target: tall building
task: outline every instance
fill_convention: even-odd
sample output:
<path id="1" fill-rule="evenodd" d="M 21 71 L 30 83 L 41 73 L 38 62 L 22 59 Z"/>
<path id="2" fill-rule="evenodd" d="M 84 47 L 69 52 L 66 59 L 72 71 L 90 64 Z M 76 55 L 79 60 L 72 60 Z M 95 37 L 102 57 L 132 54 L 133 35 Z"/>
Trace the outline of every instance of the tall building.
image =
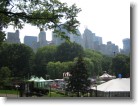
<path id="1" fill-rule="evenodd" d="M 102 43 L 102 37 L 96 36 L 94 38 L 94 43 L 93 41 L 94 45 L 94 50 L 99 51 L 100 50 L 100 46 Z"/>
<path id="2" fill-rule="evenodd" d="M 11 43 L 20 43 L 19 34 L 19 30 L 16 30 L 15 34 L 14 32 L 9 32 L 7 33 L 7 37 L 6 42 Z"/>
<path id="3" fill-rule="evenodd" d="M 103 54 L 111 56 L 113 56 L 118 53 L 119 53 L 119 47 L 111 42 L 112 41 L 108 41 L 107 44 L 108 45 L 102 44 L 100 46 L 100 50 L 99 51 Z"/>
<path id="4" fill-rule="evenodd" d="M 129 38 L 125 38 L 124 40 L 123 38 L 123 48 L 122 53 L 127 54 L 131 53 L 130 52 L 130 39 Z"/>
<path id="5" fill-rule="evenodd" d="M 94 49 L 94 45 L 95 37 L 95 33 L 93 33 L 88 29 L 86 28 L 84 31 L 83 36 L 84 48 L 93 49 Z"/>
<path id="6" fill-rule="evenodd" d="M 97 42 L 98 45 L 101 45 L 102 43 L 102 37 L 96 36 L 95 35 L 94 42 Z"/>
<path id="7" fill-rule="evenodd" d="M 79 35 L 70 34 L 70 38 L 71 42 L 74 42 L 82 46 L 83 48 L 83 39 L 79 30 L 77 30 L 77 34 Z"/>
<path id="8" fill-rule="evenodd" d="M 25 36 L 24 39 L 24 44 L 31 47 L 32 48 L 37 48 L 35 46 L 37 42 L 37 37 L 35 36 Z"/>
<path id="9" fill-rule="evenodd" d="M 57 34 L 53 32 L 52 35 L 52 43 L 56 45 L 59 45 L 65 42 L 65 39 L 63 39 L 57 36 Z M 61 27 L 56 29 L 59 30 L 60 30 L 66 34 L 64 35 L 67 36 L 70 38 L 70 36 L 71 36 L 69 32 L 66 32 L 68 31 L 64 29 L 63 26 L 59 26 Z M 61 28 L 62 29 L 60 29 L 60 28 Z"/>
<path id="10" fill-rule="evenodd" d="M 130 50 L 130 39 L 129 38 L 125 38 L 124 40 L 123 38 L 123 49 L 126 50 Z"/>
<path id="11" fill-rule="evenodd" d="M 43 47 L 48 45 L 48 43 L 46 39 L 46 35 L 45 30 L 44 32 L 41 28 L 39 35 L 38 33 L 38 37 L 35 36 L 25 36 L 24 39 L 24 44 L 28 45 L 29 46 L 30 46 L 35 52 L 38 48 Z M 38 41 L 37 39 L 38 38 Z"/>
<path id="12" fill-rule="evenodd" d="M 107 45 L 105 44 L 101 44 L 100 47 L 99 52 L 101 52 L 103 54 L 107 55 Z"/>
<path id="13" fill-rule="evenodd" d="M 114 44 L 110 41 L 107 42 L 107 48 L 106 46 L 107 50 L 107 55 L 114 55 L 118 53 L 119 53 L 119 49 L 117 45 Z"/>
<path id="14" fill-rule="evenodd" d="M 40 47 L 42 47 L 47 45 L 46 36 L 46 32 L 45 31 L 41 29 L 39 35 L 38 36 L 39 40 L 38 38 L 39 46 Z"/>

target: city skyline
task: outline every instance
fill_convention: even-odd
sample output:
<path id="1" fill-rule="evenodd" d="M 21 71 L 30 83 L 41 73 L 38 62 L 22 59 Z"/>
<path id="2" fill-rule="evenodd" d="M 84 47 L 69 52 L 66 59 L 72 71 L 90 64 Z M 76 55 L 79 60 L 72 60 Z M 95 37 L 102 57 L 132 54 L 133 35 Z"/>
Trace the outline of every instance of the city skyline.
<path id="1" fill-rule="evenodd" d="M 103 38 L 103 43 L 105 44 L 109 41 L 110 41 L 119 46 L 119 48 L 123 48 L 122 40 L 125 38 L 130 38 L 130 4 L 129 0 L 125 1 L 122 1 L 118 0 L 114 1 L 106 0 L 107 1 L 97 0 L 92 1 L 88 0 L 84 1 L 84 0 L 79 2 L 79 0 L 72 0 L 68 1 L 64 0 L 60 0 L 63 2 L 67 2 L 70 5 L 74 3 L 76 3 L 77 7 L 82 9 L 82 10 L 78 15 L 77 19 L 79 20 L 81 24 L 79 28 L 79 32 L 80 31 L 82 35 L 85 29 L 86 28 L 90 29 L 92 32 L 96 34 L 96 36 L 99 36 Z M 24 36 L 38 36 L 40 31 L 37 27 L 26 24 L 24 28 L 21 30 L 20 31 L 20 37 L 22 44 L 23 42 Z M 51 32 L 47 30 L 46 34 L 46 38 L 48 41 L 52 40 Z M 13 28 L 11 27 L 7 28 L 9 29 L 5 29 L 6 33 L 9 32 L 14 32 Z"/>
<path id="2" fill-rule="evenodd" d="M 37 34 L 35 35 L 29 34 L 31 35 L 27 34 L 25 35 L 23 39 L 22 40 L 20 35 L 22 35 L 22 33 L 21 33 L 23 30 L 20 32 L 20 29 L 19 31 L 19 36 L 20 42 L 24 44 L 25 42 L 24 43 L 24 38 L 27 36 L 33 37 L 37 37 L 37 41 L 39 41 L 39 37 L 40 29 L 38 35 Z M 48 31 L 50 32 L 45 31 L 46 33 L 46 40 L 48 41 L 52 41 L 53 39 L 52 38 L 52 34 L 51 33 L 53 32 Z M 119 48 L 120 49 L 118 50 L 123 49 L 123 40 L 127 38 L 123 38 L 122 40 L 121 38 L 122 46 L 121 48 L 120 46 L 116 44 Z M 103 36 L 102 38 L 102 44 L 107 44 L 107 42 L 111 42 L 115 44 L 114 42 L 110 41 L 108 41 L 104 43 L 103 40 Z M 12 32 L 7 32 L 6 38 L 8 34 L 9 33 L 15 33 L 11 31 Z M 83 37 L 83 32 L 81 35 L 82 39 Z M 48 32 L 50 35 L 50 36 L 47 36 Z M 87 27 L 86 29 L 88 29 Z M 51 36 L 51 38 L 49 37 Z M 89 30 L 90 30 L 90 29 L 89 28 Z M 16 30 L 15 29 L 15 31 L 16 31 Z M 95 33 L 94 32 L 94 34 L 95 34 Z M 97 35 L 96 34 L 96 36 L 97 36 Z M 98 35 L 98 37 L 99 37 L 99 36 Z M 129 37 L 129 39 L 130 39 L 130 38 Z"/>
<path id="3" fill-rule="evenodd" d="M 65 35 L 69 37 L 71 42 L 74 42 L 82 46 L 83 48 L 90 49 L 100 52 L 103 54 L 107 55 L 111 55 L 111 56 L 116 54 L 118 53 L 127 54 L 127 56 L 130 52 L 130 39 L 128 38 L 123 39 L 123 49 L 120 49 L 117 44 L 116 46 L 113 42 L 110 41 L 106 43 L 108 44 L 103 44 L 102 41 L 102 37 L 96 36 L 94 32 L 93 34 L 92 31 L 86 28 L 81 38 L 81 33 L 78 29 L 77 32 L 80 36 L 76 36 L 69 33 L 66 30 L 62 29 L 62 31 L 63 31 L 67 34 Z M 46 38 L 46 32 L 42 30 L 41 29 L 38 37 L 34 36 L 25 36 L 24 39 L 24 44 L 31 47 L 34 50 L 32 51 L 36 51 L 38 48 L 50 45 L 57 45 L 57 46 L 62 44 L 65 40 L 59 39 L 61 38 L 56 37 L 54 33 L 52 35 L 52 39 L 51 41 L 47 41 Z M 6 41 L 8 43 L 21 43 L 20 41 L 19 34 L 19 30 L 16 30 L 15 34 L 14 32 L 8 32 L 7 38 Z"/>

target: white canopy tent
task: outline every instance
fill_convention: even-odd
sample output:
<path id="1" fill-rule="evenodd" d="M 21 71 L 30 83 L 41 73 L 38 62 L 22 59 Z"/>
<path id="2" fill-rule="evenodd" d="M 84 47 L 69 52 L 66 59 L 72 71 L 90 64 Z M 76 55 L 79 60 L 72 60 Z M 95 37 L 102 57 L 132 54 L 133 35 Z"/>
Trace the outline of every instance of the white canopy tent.
<path id="1" fill-rule="evenodd" d="M 116 78 L 118 79 L 114 79 L 99 85 L 95 87 L 93 86 L 90 88 L 93 90 L 95 90 L 103 92 L 110 92 L 108 93 L 112 92 L 116 93 L 117 92 L 121 93 L 124 92 L 128 92 L 129 95 L 130 91 L 130 78 Z"/>
<path id="2" fill-rule="evenodd" d="M 27 81 L 31 81 L 30 82 L 35 80 L 35 77 L 33 76 L 30 77 L 32 78 Z"/>
<path id="3" fill-rule="evenodd" d="M 40 76 L 39 82 L 46 82 L 46 80 L 41 77 Z"/>
<path id="4" fill-rule="evenodd" d="M 38 78 L 33 82 L 37 83 L 37 87 L 42 88 L 44 88 L 46 84 L 46 80 L 41 77 L 39 78 Z"/>
<path id="5" fill-rule="evenodd" d="M 99 79 L 104 80 L 110 80 L 116 78 L 116 76 L 109 75 L 109 74 L 105 72 L 104 74 L 99 77 Z"/>
<path id="6" fill-rule="evenodd" d="M 32 76 L 30 80 L 27 81 L 32 82 L 33 80 L 34 84 L 34 87 L 45 87 L 46 83 L 46 80 L 41 77 L 40 78 Z"/>
<path id="7" fill-rule="evenodd" d="M 35 77 L 34 82 L 39 82 L 39 78 L 37 77 Z"/>
<path id="8" fill-rule="evenodd" d="M 51 82 L 55 81 L 51 79 L 45 81 Z"/>

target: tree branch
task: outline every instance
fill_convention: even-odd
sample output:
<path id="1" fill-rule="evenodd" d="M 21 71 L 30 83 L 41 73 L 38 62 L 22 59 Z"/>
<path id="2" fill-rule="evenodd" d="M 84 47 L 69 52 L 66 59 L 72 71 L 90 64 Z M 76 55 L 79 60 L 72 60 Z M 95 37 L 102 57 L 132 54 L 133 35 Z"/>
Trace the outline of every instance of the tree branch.
<path id="1" fill-rule="evenodd" d="M 45 17 L 41 17 L 37 16 L 39 17 L 34 17 L 33 15 L 33 18 L 30 14 L 30 16 L 25 13 L 25 12 L 16 13 L 3 11 L 0 11 L 0 13 L 1 13 L 5 15 L 10 17 L 15 16 L 22 17 L 29 19 L 35 19 L 33 20 L 37 19 L 35 20 L 42 19 L 47 19 L 51 21 L 53 19 L 51 18 Z M 58 17 L 61 17 L 61 15 L 56 15 L 52 18 L 55 19 Z M 12 15 L 13 16 L 11 16 L 11 15 Z"/>

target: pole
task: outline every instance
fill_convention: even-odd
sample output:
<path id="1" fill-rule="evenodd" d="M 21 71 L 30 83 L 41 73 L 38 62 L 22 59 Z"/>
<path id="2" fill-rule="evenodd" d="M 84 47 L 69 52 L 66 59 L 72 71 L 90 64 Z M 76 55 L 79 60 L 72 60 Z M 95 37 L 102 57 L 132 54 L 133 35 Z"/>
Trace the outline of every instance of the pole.
<path id="1" fill-rule="evenodd" d="M 17 99 L 18 97 L 18 87 L 16 87 L 17 93 Z"/>
<path id="2" fill-rule="evenodd" d="M 7 98 L 7 90 L 5 90 L 6 96 Z"/>
<path id="3" fill-rule="evenodd" d="M 96 85 L 96 98 L 97 96 L 97 83 Z"/>
<path id="4" fill-rule="evenodd" d="M 115 53 L 116 53 L 115 51 L 113 52 L 114 54 L 115 57 Z"/>
<path id="5" fill-rule="evenodd" d="M 50 92 L 49 90 L 50 94 L 50 98 L 51 96 L 51 84 L 50 87 Z"/>

